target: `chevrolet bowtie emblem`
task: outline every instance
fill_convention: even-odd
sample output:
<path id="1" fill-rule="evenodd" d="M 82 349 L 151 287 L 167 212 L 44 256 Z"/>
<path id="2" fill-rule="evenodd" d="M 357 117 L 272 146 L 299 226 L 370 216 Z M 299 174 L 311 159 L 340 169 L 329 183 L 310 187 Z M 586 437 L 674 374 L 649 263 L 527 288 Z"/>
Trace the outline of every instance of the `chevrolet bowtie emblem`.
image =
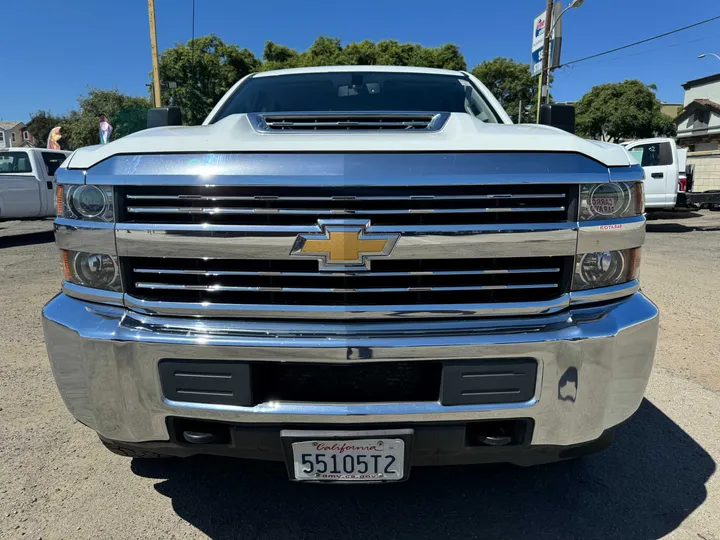
<path id="1" fill-rule="evenodd" d="M 396 234 L 375 234 L 366 232 L 369 222 L 355 222 L 347 221 L 335 223 L 321 220 L 320 225 L 323 232 L 319 234 L 301 234 L 297 236 L 291 251 L 290 255 L 294 257 L 312 258 L 319 260 L 320 270 L 364 270 L 369 269 L 371 259 L 390 255 L 400 235 Z"/>

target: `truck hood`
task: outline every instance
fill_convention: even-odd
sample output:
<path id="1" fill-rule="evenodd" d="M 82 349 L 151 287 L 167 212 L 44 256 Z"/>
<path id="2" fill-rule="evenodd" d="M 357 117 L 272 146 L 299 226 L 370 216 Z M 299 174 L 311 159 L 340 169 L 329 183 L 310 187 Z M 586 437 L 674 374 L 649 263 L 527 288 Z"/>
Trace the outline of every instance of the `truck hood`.
<path id="1" fill-rule="evenodd" d="M 529 124 L 487 124 L 465 113 L 452 113 L 442 129 L 436 132 L 375 131 L 289 132 L 268 133 L 255 131 L 246 115 L 231 115 L 214 124 L 201 126 L 167 126 L 140 131 L 108 144 L 83 148 L 76 152 L 67 166 L 74 169 L 86 169 L 114 155 L 123 154 L 173 153 L 284 152 L 426 152 L 569 152 L 583 154 L 609 167 L 624 167 L 632 164 L 625 149 L 617 145 L 585 140 L 561 130 L 548 126 Z"/>

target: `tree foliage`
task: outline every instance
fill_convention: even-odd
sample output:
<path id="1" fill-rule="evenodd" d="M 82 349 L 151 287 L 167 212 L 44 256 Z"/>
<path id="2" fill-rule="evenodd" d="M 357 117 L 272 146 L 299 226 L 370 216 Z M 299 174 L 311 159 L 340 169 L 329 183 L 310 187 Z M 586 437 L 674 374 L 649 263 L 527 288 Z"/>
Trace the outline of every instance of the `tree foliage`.
<path id="1" fill-rule="evenodd" d="M 462 70 L 467 69 L 466 61 L 455 44 L 447 44 L 434 48 L 412 43 L 400 43 L 395 40 L 383 40 L 376 43 L 368 40 L 353 42 L 343 47 L 339 38 L 321 36 L 305 51 L 299 52 L 285 46 L 276 44 L 270 40 L 266 42 L 263 54 L 264 61 L 261 68 L 263 71 L 276 69 L 330 65 L 380 65 L 415 66 Z"/>
<path id="2" fill-rule="evenodd" d="M 78 101 L 81 110 L 72 112 L 67 131 L 63 129 L 69 139 L 71 147 L 78 147 L 99 144 L 99 118 L 103 113 L 113 127 L 111 141 L 145 128 L 147 124 L 147 110 L 151 106 L 148 98 L 128 96 L 115 89 L 111 90 L 90 89 L 87 95 L 81 96 Z"/>
<path id="3" fill-rule="evenodd" d="M 49 111 L 39 110 L 31 115 L 31 119 L 27 124 L 28 131 L 33 136 L 35 145 L 39 147 L 46 147 L 47 141 L 50 131 L 57 126 L 67 126 L 67 116 L 58 116 L 54 115 Z"/>
<path id="4" fill-rule="evenodd" d="M 200 124 L 218 101 L 232 85 L 246 75 L 260 69 L 260 62 L 251 51 L 226 44 L 218 37 L 212 34 L 191 40 L 186 44 L 179 44 L 163 52 L 159 59 L 159 68 L 161 83 L 161 99 L 163 104 L 179 105 L 184 116 L 184 122 L 191 125 Z M 175 83 L 176 87 L 170 88 L 170 82 Z"/>
<path id="5" fill-rule="evenodd" d="M 519 108 L 522 110 L 521 122 L 536 122 L 538 80 L 532 76 L 529 64 L 520 63 L 508 58 L 498 57 L 492 60 L 485 61 L 473 68 L 472 73 L 483 82 L 498 100 L 506 111 L 513 119 L 517 120 Z"/>
<path id="6" fill-rule="evenodd" d="M 35 137 L 35 145 L 45 147 L 50 129 L 61 125 L 63 134 L 70 149 L 74 149 L 84 146 L 99 144 L 99 118 L 101 114 L 105 114 L 113 128 L 111 141 L 144 128 L 147 124 L 147 111 L 150 106 L 148 98 L 128 96 L 116 90 L 110 90 L 90 89 L 86 95 L 81 95 L 78 100 L 79 110 L 72 110 L 63 116 L 56 116 L 46 111 L 41 110 L 32 115 L 28 125 L 29 132 Z"/>
<path id="7" fill-rule="evenodd" d="M 582 136 L 617 143 L 623 140 L 645 138 L 656 136 L 675 136 L 676 128 L 674 120 L 661 113 L 661 103 L 655 95 L 656 85 L 646 85 L 638 80 L 627 80 L 620 83 L 609 83 L 593 87 L 576 105 L 576 130 Z"/>

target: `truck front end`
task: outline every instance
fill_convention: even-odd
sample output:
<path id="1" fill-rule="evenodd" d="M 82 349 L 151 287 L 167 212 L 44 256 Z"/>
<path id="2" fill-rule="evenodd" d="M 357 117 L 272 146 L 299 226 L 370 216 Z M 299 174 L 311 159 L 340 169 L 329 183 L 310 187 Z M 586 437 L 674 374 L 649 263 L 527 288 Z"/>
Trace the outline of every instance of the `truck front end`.
<path id="1" fill-rule="evenodd" d="M 471 120 L 460 114 L 248 114 L 203 128 L 227 135 L 244 129 L 259 138 L 242 150 L 121 152 L 93 162 L 71 159 L 59 173 L 61 213 L 55 224 L 64 275 L 63 291 L 43 308 L 44 329 L 52 370 L 64 401 L 75 418 L 98 433 L 109 448 L 133 456 L 213 454 L 286 461 L 291 479 L 317 481 L 390 481 L 407 479 L 410 466 L 504 461 L 529 465 L 573 457 L 609 444 L 614 427 L 637 411 L 649 378 L 658 331 L 658 310 L 639 290 L 638 272 L 645 231 L 641 167 L 629 163 L 610 166 L 578 151 L 448 149 L 447 137 Z M 354 129 L 383 141 L 386 150 L 367 150 L 363 145 Z M 346 151 L 332 148 L 340 136 Z M 496 125 L 498 129 L 544 129 Z"/>

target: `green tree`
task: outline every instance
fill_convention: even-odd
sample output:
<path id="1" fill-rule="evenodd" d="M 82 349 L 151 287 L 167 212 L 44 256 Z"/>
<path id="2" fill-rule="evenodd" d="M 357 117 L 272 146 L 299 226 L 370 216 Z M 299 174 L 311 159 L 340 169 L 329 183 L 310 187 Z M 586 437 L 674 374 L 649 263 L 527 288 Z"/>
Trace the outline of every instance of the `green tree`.
<path id="1" fill-rule="evenodd" d="M 656 85 L 647 85 L 638 80 L 627 80 L 620 83 L 609 83 L 593 87 L 576 105 L 576 126 L 578 134 L 587 137 L 616 143 L 628 139 L 646 138 L 656 136 L 676 136 L 676 127 L 673 119 L 661 114 L 661 103 L 655 95 Z"/>
<path id="2" fill-rule="evenodd" d="M 184 123 L 191 125 L 200 124 L 218 101 L 232 85 L 246 75 L 260 69 L 260 62 L 251 51 L 232 45 L 226 44 L 217 36 L 211 34 L 191 40 L 186 44 L 179 44 L 163 52 L 159 59 L 159 71 L 162 84 L 161 95 L 162 103 L 176 105 L 181 108 Z M 170 82 L 175 83 L 176 87 L 170 88 Z"/>
<path id="3" fill-rule="evenodd" d="M 114 128 L 111 137 L 111 141 L 145 128 L 147 111 L 151 106 L 148 98 L 128 96 L 115 89 L 111 90 L 90 89 L 87 95 L 80 96 L 78 102 L 80 111 L 71 111 L 68 115 L 63 131 L 71 148 L 99 144 L 99 118 L 103 113 Z"/>
<path id="4" fill-rule="evenodd" d="M 517 122 L 518 110 L 522 109 L 521 122 L 532 123 L 536 122 L 538 80 L 531 75 L 529 64 L 521 63 L 508 58 L 498 57 L 493 60 L 485 61 L 473 68 L 472 74 L 482 81 L 499 101 L 507 113 Z"/>
<path id="5" fill-rule="evenodd" d="M 400 43 L 394 40 L 385 40 L 375 43 L 371 41 L 353 42 L 343 47 L 339 38 L 320 36 L 306 51 L 298 52 L 288 47 L 276 44 L 270 41 L 266 42 L 263 55 L 264 61 L 260 69 L 265 70 L 312 66 L 337 65 L 381 65 L 414 66 L 463 70 L 467 68 L 466 61 L 455 44 L 447 44 L 434 48 L 412 43 Z"/>
<path id="6" fill-rule="evenodd" d="M 48 111 L 43 110 L 39 110 L 32 114 L 30 120 L 27 124 L 28 131 L 33 136 L 36 146 L 41 147 L 46 147 L 49 134 L 52 129 L 58 126 L 66 127 L 69 119 L 65 116 L 57 116 Z"/>

